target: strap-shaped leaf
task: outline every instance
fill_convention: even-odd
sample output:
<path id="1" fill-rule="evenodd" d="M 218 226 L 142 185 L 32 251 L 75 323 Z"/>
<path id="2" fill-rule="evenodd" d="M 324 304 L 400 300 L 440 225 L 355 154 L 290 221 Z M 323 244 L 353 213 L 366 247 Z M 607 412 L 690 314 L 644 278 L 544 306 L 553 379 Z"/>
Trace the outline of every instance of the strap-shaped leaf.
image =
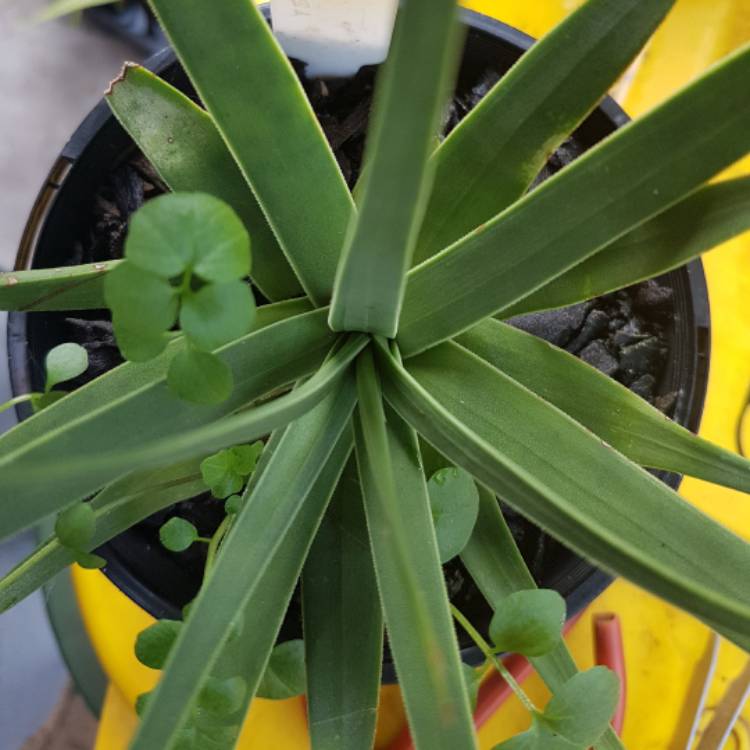
<path id="1" fill-rule="evenodd" d="M 127 64 L 107 93 L 106 99 L 112 111 L 172 190 L 209 193 L 227 202 L 242 219 L 251 237 L 253 262 L 251 276 L 264 295 L 271 300 L 284 299 L 302 294 L 302 289 L 247 182 L 226 146 L 210 115 L 179 91 L 140 65 Z"/>
<path id="2" fill-rule="evenodd" d="M 750 493 L 750 461 L 698 437 L 674 422 L 628 389 L 572 355 L 536 337 L 490 318 L 458 337 L 458 343 L 567 414 L 633 461 L 644 466 L 686 474 Z"/>
<path id="3" fill-rule="evenodd" d="M 357 361 L 358 411 L 354 421 L 356 454 L 377 578 L 391 647 L 415 744 L 418 750 L 468 750 L 476 745 L 461 669 L 455 632 L 451 621 L 416 435 L 394 412 L 385 413 L 381 393 L 370 350 L 365 350 Z"/>
<path id="4" fill-rule="evenodd" d="M 573 131 L 603 96 L 640 50 L 673 4 L 674 0 L 589 0 L 530 48 L 515 65 L 446 139 L 433 155 L 436 171 L 435 182 L 415 254 L 416 262 L 424 260 L 499 213 L 525 192 L 550 155 Z"/>
<path id="5" fill-rule="evenodd" d="M 405 285 L 405 274 L 411 264 L 412 253 L 431 185 L 432 170 L 427 168 L 440 116 L 447 97 L 447 83 L 453 79 L 458 49 L 456 42 L 456 0 L 409 0 L 402 7 L 397 19 L 389 57 L 379 79 L 367 147 L 366 166 L 358 213 L 353 220 L 339 265 L 329 321 L 334 329 L 367 331 L 391 338 L 395 336 Z"/>
<path id="6" fill-rule="evenodd" d="M 498 602 L 516 591 L 534 589 L 536 584 L 527 567 L 504 518 L 494 494 L 479 484 L 480 504 L 479 515 L 471 538 L 461 554 L 462 561 L 487 601 L 493 607 Z M 531 658 L 531 663 L 553 693 L 579 671 L 565 643 L 561 642 L 552 652 L 544 656 Z M 596 746 L 596 750 L 622 750 L 623 746 L 613 730 L 608 730 Z"/>
<path id="7" fill-rule="evenodd" d="M 705 186 L 603 248 L 592 256 L 501 312 L 503 318 L 534 311 L 564 306 L 607 293 L 676 268 L 718 245 L 750 230 L 750 177 L 741 177 Z"/>
<path id="8" fill-rule="evenodd" d="M 0 310 L 16 311 L 85 310 L 106 307 L 103 291 L 103 283 L 106 273 L 115 268 L 122 261 L 109 261 L 100 263 L 49 269 L 4 272 L 0 273 Z"/>
<path id="9" fill-rule="evenodd" d="M 182 402 L 167 392 L 159 393 L 159 384 L 125 396 L 67 423 L 62 424 L 0 458 L 4 478 L 0 511 L 2 533 L 10 534 L 81 497 L 129 470 L 174 462 L 222 448 L 235 443 L 258 438 L 296 418 L 314 405 L 335 385 L 362 344 L 352 340 L 332 356 L 316 375 L 295 391 L 254 409 L 215 421 L 222 413 L 207 408 L 205 420 L 196 407 L 182 408 Z M 274 366 L 269 365 L 270 350 L 253 347 L 254 358 L 246 364 L 243 375 L 246 386 L 244 404 L 278 386 L 297 364 L 287 349 L 287 355 L 279 354 Z M 167 426 L 155 420 L 154 413 L 163 413 Z M 135 434 L 120 431 L 130 427 Z M 273 383 L 265 379 L 270 375 L 275 377 Z M 252 374 L 252 368 L 265 365 Z"/>
<path id="10" fill-rule="evenodd" d="M 189 717 L 193 702 L 220 655 L 222 647 L 234 627 L 244 631 L 250 624 L 241 622 L 240 615 L 251 596 L 257 596 L 258 590 L 276 582 L 272 578 L 263 580 L 281 547 L 302 527 L 309 531 L 309 537 L 296 552 L 292 572 L 298 572 L 323 511 L 350 451 L 350 441 L 340 450 L 339 439 L 349 440 L 348 427 L 357 396 L 352 374 L 343 379 L 340 388 L 285 431 L 261 476 L 252 488 L 224 544 L 208 579 L 195 601 L 179 638 L 170 652 L 165 673 L 151 700 L 136 738 L 131 746 L 132 750 L 147 750 L 170 747 Z M 263 601 L 255 600 L 260 611 L 251 613 L 254 630 L 248 630 L 244 644 L 247 650 L 254 651 L 255 638 L 261 648 L 249 657 L 252 667 L 237 675 L 245 680 L 247 695 L 254 695 L 275 637 L 267 632 L 264 615 L 278 627 L 287 602 L 275 592 Z M 315 487 L 326 467 L 330 470 L 327 487 Z M 329 467 L 329 460 L 339 464 Z"/>
<path id="11" fill-rule="evenodd" d="M 340 480 L 306 561 L 302 579 L 302 593 L 307 690 L 308 720 L 312 750 L 347 750 L 351 748 L 371 748 L 374 740 L 381 676 L 383 637 L 382 614 L 368 536 L 362 496 L 357 476 L 356 464 L 351 460 Z"/>
<path id="12" fill-rule="evenodd" d="M 658 108 L 614 134 L 495 218 L 410 272 L 398 338 L 403 354 L 413 354 L 462 331 L 478 321 L 508 307 L 583 260 L 608 243 L 676 202 L 750 149 L 750 99 L 737 95 L 750 77 L 750 45 L 732 55 Z"/>
<path id="13" fill-rule="evenodd" d="M 222 0 L 213 2 L 209 10 L 203 0 L 151 0 L 151 4 L 205 105 L 249 183 L 301 284 L 314 302 L 320 305 L 330 300 L 337 262 L 354 206 L 352 197 L 301 85 L 260 11 L 249 0 Z"/>
<path id="14" fill-rule="evenodd" d="M 691 506 L 643 469 L 637 467 L 568 416 L 456 344 L 446 343 L 411 361 L 409 373 L 379 347 L 379 363 L 386 374 L 386 397 L 433 445 L 541 527 L 590 560 L 629 579 L 695 615 L 720 626 L 729 637 L 750 648 L 750 595 L 746 583 L 750 560 L 750 545 Z"/>
<path id="15" fill-rule="evenodd" d="M 86 551 L 91 551 L 149 515 L 178 501 L 192 497 L 205 489 L 197 460 L 191 460 L 171 467 L 135 472 L 114 482 L 98 493 L 91 503 L 96 512 L 96 526 L 94 535 Z M 74 562 L 74 553 L 60 544 L 56 537 L 52 536 L 0 580 L 0 612 L 7 610 L 54 577 L 67 566 Z"/>

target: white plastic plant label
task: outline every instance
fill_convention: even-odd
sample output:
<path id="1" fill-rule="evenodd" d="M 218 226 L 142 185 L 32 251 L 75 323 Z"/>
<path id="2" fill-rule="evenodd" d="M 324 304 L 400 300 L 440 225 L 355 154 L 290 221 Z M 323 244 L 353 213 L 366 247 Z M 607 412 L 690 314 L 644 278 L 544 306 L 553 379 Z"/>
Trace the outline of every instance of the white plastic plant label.
<path id="1" fill-rule="evenodd" d="M 307 62 L 306 74 L 312 77 L 340 77 L 353 75 L 363 65 L 380 63 L 386 58 L 393 28 L 398 0 L 271 0 L 271 14 L 274 33 L 287 55 Z"/>

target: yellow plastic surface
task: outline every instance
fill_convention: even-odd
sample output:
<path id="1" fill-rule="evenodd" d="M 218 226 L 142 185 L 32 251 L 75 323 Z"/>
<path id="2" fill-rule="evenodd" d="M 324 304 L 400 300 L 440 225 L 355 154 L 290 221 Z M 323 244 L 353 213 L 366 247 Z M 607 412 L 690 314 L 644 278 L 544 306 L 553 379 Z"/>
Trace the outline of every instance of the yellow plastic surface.
<path id="1" fill-rule="evenodd" d="M 592 665 L 593 647 L 589 612 L 617 611 L 623 624 L 628 675 L 628 702 L 623 740 L 631 750 L 684 750 L 673 742 L 676 730 L 691 718 L 682 715 L 682 707 L 696 666 L 710 637 L 706 626 L 621 580 L 608 589 L 573 629 L 567 639 L 582 669 Z M 633 117 L 645 112 L 727 53 L 750 39 L 750 0 L 680 0 L 639 59 L 613 92 Z M 709 253 L 705 259 L 712 311 L 712 352 L 709 391 L 701 435 L 728 448 L 735 449 L 734 430 L 750 384 L 750 237 L 745 236 Z M 101 573 L 76 569 L 73 575 L 80 606 L 93 646 L 111 680 L 95 750 L 124 750 L 136 724 L 132 705 L 136 696 L 152 687 L 158 674 L 141 666 L 131 654 L 135 637 L 152 619 L 119 592 Z M 256 699 L 247 718 L 240 746 L 241 750 L 307 750 L 308 746 L 303 701 L 293 700 L 276 703 Z M 466 6 L 494 17 L 538 37 L 577 6 L 582 0 L 467 0 Z M 687 478 L 682 487 L 683 496 L 742 535 L 750 539 L 750 502 L 739 493 Z M 528 717 L 512 699 L 479 731 L 481 750 L 485 750 L 527 726 Z M 383 688 L 377 748 L 386 748 L 405 720 L 397 687 Z M 722 689 L 741 668 L 744 656 L 734 646 L 723 644 L 709 707 L 717 701 Z M 746 707 L 726 750 L 750 750 L 750 707 Z M 545 689 L 534 676 L 525 684 L 532 697 L 543 705 Z M 750 173 L 750 158 L 729 170 L 731 174 Z M 745 438 L 750 445 L 750 423 Z"/>

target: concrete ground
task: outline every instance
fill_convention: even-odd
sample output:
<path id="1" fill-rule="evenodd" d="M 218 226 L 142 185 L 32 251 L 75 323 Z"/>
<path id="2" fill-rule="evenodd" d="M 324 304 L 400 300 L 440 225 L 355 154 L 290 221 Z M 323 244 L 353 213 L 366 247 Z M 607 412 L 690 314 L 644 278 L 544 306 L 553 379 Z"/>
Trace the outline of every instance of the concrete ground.
<path id="1" fill-rule="evenodd" d="M 137 59 L 137 54 L 124 45 L 76 22 L 32 23 L 31 18 L 44 4 L 44 0 L 0 0 L 0 269 L 10 269 L 27 215 L 47 172 L 64 143 L 119 70 L 124 59 Z M 0 749 L 17 750 L 42 724 L 54 706 L 68 678 L 46 619 L 40 593 L 0 617 Z M 0 575 L 10 569 L 33 545 L 31 534 L 0 544 Z M 8 386 L 4 338 L 5 318 L 0 313 L 0 404 L 7 398 Z M 0 432 L 9 427 L 13 417 L 8 412 L 0 416 Z"/>

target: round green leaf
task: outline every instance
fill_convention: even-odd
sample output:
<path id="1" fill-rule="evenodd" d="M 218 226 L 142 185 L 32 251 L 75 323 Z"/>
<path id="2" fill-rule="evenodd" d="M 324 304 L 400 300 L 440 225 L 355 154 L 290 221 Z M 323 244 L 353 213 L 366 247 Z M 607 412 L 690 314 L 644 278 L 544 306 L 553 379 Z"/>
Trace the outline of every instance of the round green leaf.
<path id="1" fill-rule="evenodd" d="M 163 352 L 168 342 L 166 335 L 162 333 L 145 332 L 141 330 L 133 330 L 122 324 L 114 321 L 114 332 L 118 346 L 125 359 L 134 362 L 145 362 L 153 359 Z"/>
<path id="2" fill-rule="evenodd" d="M 250 265 L 249 238 L 243 224 L 229 206 L 213 196 L 200 193 L 176 193 L 158 197 L 145 204 L 131 219 L 125 250 L 126 258 L 142 268 L 165 278 L 177 276 L 190 267 L 207 281 L 226 281 L 241 278 L 249 273 Z"/>
<path id="3" fill-rule="evenodd" d="M 224 449 L 208 457 L 202 461 L 200 466 L 203 479 L 215 498 L 225 498 L 240 491 L 244 483 L 244 477 L 235 470 L 235 461 L 233 455 L 229 449 Z"/>
<path id="4" fill-rule="evenodd" d="M 225 512 L 231 515 L 235 515 L 239 513 L 243 506 L 243 499 L 241 495 L 234 494 L 227 498 L 225 504 Z"/>
<path id="5" fill-rule="evenodd" d="M 233 468 L 236 472 L 244 477 L 249 477 L 254 471 L 258 460 L 264 448 L 264 443 L 260 440 L 251 444 L 234 446 L 230 450 Z"/>
<path id="6" fill-rule="evenodd" d="M 454 467 L 438 470 L 428 481 L 429 497 L 441 562 L 447 562 L 460 553 L 468 542 L 477 519 L 479 507 L 479 494 L 472 476 L 464 470 Z"/>
<path id="7" fill-rule="evenodd" d="M 494 746 L 493 750 L 587 750 L 582 746 L 571 743 L 558 735 L 555 735 L 535 725 L 530 730 Z"/>
<path id="8" fill-rule="evenodd" d="M 57 384 L 74 378 L 85 372 L 89 365 L 88 354 L 83 347 L 75 343 L 65 343 L 55 347 L 49 351 L 45 359 L 46 379 L 45 390 L 49 391 Z"/>
<path id="9" fill-rule="evenodd" d="M 58 516 L 55 526 L 55 534 L 62 545 L 77 551 L 84 551 L 94 536 L 96 525 L 96 519 L 95 512 L 89 503 L 81 502 L 65 510 Z"/>
<path id="10" fill-rule="evenodd" d="M 585 747 L 595 744 L 608 727 L 616 708 L 619 699 L 620 685 L 618 677 L 606 667 L 599 666 L 575 675 L 562 686 L 551 698 L 540 720 L 544 728 L 560 735 L 571 743 Z"/>
<path id="11" fill-rule="evenodd" d="M 496 604 L 495 611 L 490 627 L 490 637 L 499 650 L 535 657 L 548 653 L 557 646 L 560 640 L 565 617 L 565 602 L 557 592 L 545 589 L 536 589 L 515 592 Z"/>
<path id="12" fill-rule="evenodd" d="M 135 645 L 135 655 L 139 662 L 148 667 L 159 670 L 163 668 L 170 651 L 180 632 L 183 622 L 165 619 L 158 621 L 141 632 L 137 637 Z"/>
<path id="13" fill-rule="evenodd" d="M 276 700 L 286 699 L 303 694 L 306 688 L 306 681 L 304 644 L 302 640 L 293 640 L 277 645 L 273 650 L 264 674 L 257 691 L 259 697 Z"/>
<path id="14" fill-rule="evenodd" d="M 114 321 L 130 329 L 151 332 L 152 334 L 165 332 L 173 326 L 176 320 L 178 302 L 177 291 L 169 282 L 128 262 L 124 262 L 108 273 L 104 281 L 104 292 L 107 305 L 111 309 Z"/>
<path id="15" fill-rule="evenodd" d="M 211 405 L 223 402 L 231 395 L 233 387 L 233 378 L 231 370 L 223 361 L 214 355 L 191 348 L 187 348 L 176 355 L 171 361 L 167 376 L 167 382 L 172 391 L 182 399 L 198 404 Z"/>
<path id="16" fill-rule="evenodd" d="M 180 326 L 193 344 L 202 350 L 211 351 L 247 334 L 251 330 L 255 317 L 255 302 L 249 286 L 240 280 L 221 284 L 208 284 L 196 292 L 187 294 L 183 297 L 180 315 Z"/>
<path id="17" fill-rule="evenodd" d="M 135 711 L 138 717 L 142 717 L 147 707 L 148 703 L 153 691 L 149 691 L 138 695 L 135 701 Z"/>
<path id="18" fill-rule="evenodd" d="M 173 517 L 166 522 L 160 529 L 159 534 L 160 540 L 163 546 L 167 549 L 174 552 L 181 552 L 187 549 L 195 542 L 198 537 L 198 533 L 196 527 L 188 521 L 179 517 Z"/>
<path id="19" fill-rule="evenodd" d="M 199 694 L 198 702 L 201 709 L 216 717 L 223 718 L 229 717 L 243 707 L 247 689 L 247 682 L 241 677 L 238 676 L 226 679 L 209 678 Z"/>

